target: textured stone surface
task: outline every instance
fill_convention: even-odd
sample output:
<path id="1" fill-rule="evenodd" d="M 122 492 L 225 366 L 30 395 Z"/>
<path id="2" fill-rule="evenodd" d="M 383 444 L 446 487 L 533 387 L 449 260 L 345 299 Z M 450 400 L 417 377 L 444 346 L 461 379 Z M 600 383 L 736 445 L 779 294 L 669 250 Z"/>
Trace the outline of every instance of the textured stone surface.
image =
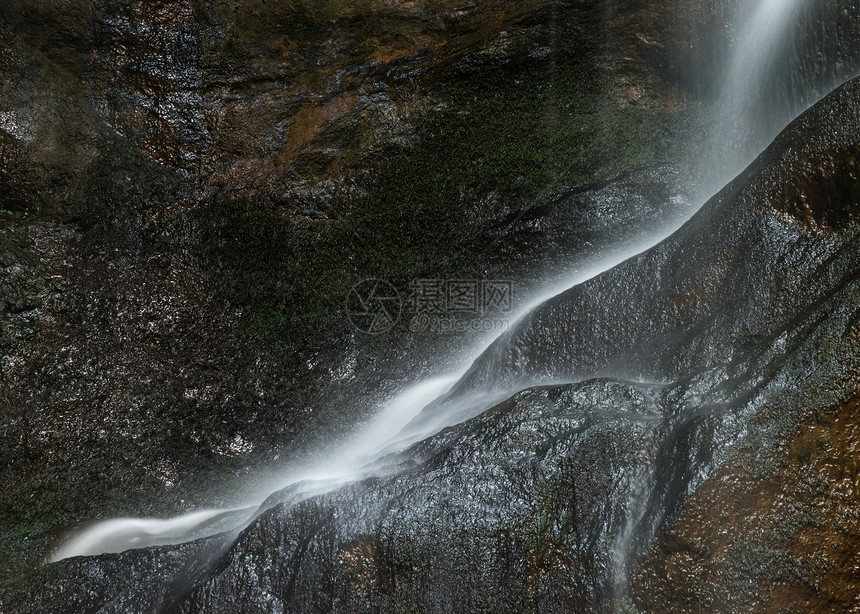
<path id="1" fill-rule="evenodd" d="M 824 210 L 817 204 L 832 201 L 830 186 L 855 185 L 851 161 L 859 133 L 860 80 L 838 89 L 797 121 L 747 170 L 668 241 L 544 305 L 484 354 L 453 395 L 506 373 L 518 374 L 520 386 L 532 386 L 495 407 L 383 461 L 393 470 L 296 504 L 291 490 L 277 494 L 244 531 L 186 545 L 63 561 L 31 573 L 26 590 L 5 594 L 7 610 L 24 611 L 269 611 L 580 611 L 602 607 L 659 611 L 675 603 L 687 608 L 692 588 L 650 576 L 660 556 L 673 556 L 673 545 L 661 540 L 633 577 L 660 588 L 658 593 L 628 592 L 626 570 L 680 511 L 678 532 L 700 506 L 696 498 L 733 497 L 723 476 L 736 474 L 737 462 L 765 469 L 783 454 L 779 445 L 821 408 L 834 407 L 856 396 L 860 363 L 857 199 L 850 190 L 835 224 L 820 225 L 806 215 L 788 213 L 781 196 L 788 181 L 826 189 L 807 189 L 804 211 Z M 609 317 L 630 333 L 623 344 L 625 362 L 613 360 L 616 345 L 601 342 L 610 328 L 598 324 Z M 812 587 L 817 573 L 835 573 L 806 550 L 799 580 Z M 832 433 L 833 454 L 849 454 L 852 429 Z M 723 603 L 728 585 L 701 589 L 705 605 Z M 737 569 L 706 558 L 721 581 L 730 582 Z M 762 582 L 777 582 L 787 567 L 764 566 Z M 701 272 L 699 286 L 688 287 L 688 267 Z M 738 607 L 757 606 L 741 594 L 729 593 Z M 587 323 L 588 344 L 570 343 Z M 533 387 L 544 379 L 586 381 Z M 603 373 L 578 372 L 583 364 L 596 365 Z M 823 519 L 829 523 L 840 519 L 837 509 Z M 739 528 L 756 531 L 755 517 Z M 444 411 L 444 402 L 424 411 Z M 801 493 L 801 505 L 814 502 Z"/>
<path id="2" fill-rule="evenodd" d="M 637 566 L 632 583 L 639 607 L 645 611 L 695 612 L 699 609 L 728 612 L 774 612 L 855 611 L 858 607 L 858 524 L 857 501 L 860 491 L 857 470 L 856 450 L 860 435 L 857 431 L 857 398 L 822 410 L 801 423 L 763 463 L 752 444 L 685 503 L 681 513 Z"/>
<path id="3" fill-rule="evenodd" d="M 566 456 L 640 472 L 661 489 L 642 522 L 646 536 L 713 463 L 707 452 L 712 431 L 728 442 L 744 422 L 730 412 L 688 429 L 684 390 L 696 390 L 721 408 L 748 408 L 775 432 L 795 413 L 766 409 L 738 394 L 796 387 L 809 407 L 838 397 L 840 369 L 851 362 L 851 292 L 856 150 L 832 146 L 854 133 L 833 101 L 800 129 L 822 137 L 764 162 L 712 209 L 725 219 L 715 244 L 705 215 L 698 235 L 624 271 L 540 313 L 546 327 L 524 328 L 530 361 L 495 360 L 485 373 L 517 371 L 523 387 L 542 379 L 616 375 L 660 381 L 660 386 L 615 382 L 533 391 L 421 448 L 436 475 L 422 469 L 292 509 L 284 505 L 259 523 L 271 541 L 288 544 L 270 554 L 271 569 L 246 582 L 249 542 L 242 536 L 233 550 L 243 561 L 209 583 L 207 575 L 228 564 L 215 542 L 191 570 L 199 545 L 36 567 L 67 529 L 98 517 L 169 514 L 212 504 L 230 504 L 252 485 L 256 468 L 285 462 L 349 429 L 402 384 L 455 359 L 467 336 L 410 333 L 407 318 L 382 339 L 357 335 L 342 313 L 348 288 L 364 277 L 384 277 L 406 295 L 412 278 L 511 278 L 521 302 L 537 293 L 536 279 L 566 272 L 688 210 L 691 179 L 681 160 L 696 155 L 713 95 L 701 82 L 702 66 L 723 58 L 732 35 L 724 26 L 734 2 L 447 2 L 65 0 L 0 2 L 0 545 L 0 611 L 145 611 L 174 599 L 183 609 L 212 608 L 219 594 L 266 610 L 269 597 L 307 609 L 316 574 L 309 558 L 288 572 L 274 559 L 295 544 L 319 550 L 318 564 L 338 572 L 319 605 L 359 610 L 370 597 L 383 609 L 402 601 L 427 607 L 536 609 L 588 603 L 617 594 L 609 549 L 636 489 L 628 475 L 617 483 L 570 466 Z M 857 65 L 857 12 L 854 0 L 809 3 L 811 25 L 767 99 L 788 105 L 800 89 L 812 96 Z M 485 469 L 512 498 L 484 519 L 465 513 L 472 488 L 493 504 Z M 640 460 L 656 452 L 686 461 L 690 475 L 660 477 Z M 589 496 L 570 506 L 530 472 L 557 474 L 561 498 L 583 481 Z M 413 504 L 473 533 L 427 529 L 407 509 Z M 404 505 L 378 537 L 379 500 Z M 558 439 L 558 450 L 528 456 L 543 436 Z M 498 473 L 522 456 L 527 470 L 509 478 Z M 475 441 L 497 442 L 499 455 L 482 458 Z M 458 504 L 450 510 L 427 499 L 435 489 Z M 814 395 L 801 385 L 809 370 L 822 380 Z M 620 330 L 615 346 L 591 325 Z M 493 521 L 501 515 L 512 518 L 505 535 Z M 620 416 L 600 415 L 595 406 L 619 407 Z M 519 492 L 539 482 L 523 509 Z M 330 543 L 305 539 L 318 526 Z M 580 575 L 565 574 L 572 560 L 585 567 Z M 477 565 L 501 560 L 490 577 Z M 727 376 L 732 395 L 712 387 Z M 673 427 L 686 434 L 667 449 Z M 543 411 L 558 417 L 541 432 Z M 797 84 L 794 75 L 815 74 L 811 83 Z M 450 469 L 462 486 L 444 482 Z M 575 347 L 580 334 L 593 346 Z"/>
<path id="4" fill-rule="evenodd" d="M 254 467 L 284 461 L 352 427 L 381 399 L 471 341 L 463 335 L 411 334 L 406 317 L 385 339 L 357 335 L 343 314 L 349 287 L 365 277 L 384 277 L 406 295 L 412 278 L 503 278 L 517 281 L 524 301 L 535 279 L 530 257 L 501 247 L 534 233 L 534 223 L 552 249 L 543 266 L 554 269 L 593 254 L 686 205 L 688 185 L 678 168 L 676 134 L 695 128 L 694 106 L 646 60 L 619 66 L 618 30 L 630 27 L 625 6 L 607 13 L 596 4 L 475 2 L 382 3 L 79 1 L 15 2 L 0 5 L 0 402 L 0 498 L 2 574 L 10 579 L 39 561 L 65 530 L 87 520 L 114 515 L 162 515 L 238 497 Z M 600 226 L 590 210 L 605 192 L 612 200 L 620 227 Z M 629 81 L 642 81 L 648 105 L 622 95 Z"/>

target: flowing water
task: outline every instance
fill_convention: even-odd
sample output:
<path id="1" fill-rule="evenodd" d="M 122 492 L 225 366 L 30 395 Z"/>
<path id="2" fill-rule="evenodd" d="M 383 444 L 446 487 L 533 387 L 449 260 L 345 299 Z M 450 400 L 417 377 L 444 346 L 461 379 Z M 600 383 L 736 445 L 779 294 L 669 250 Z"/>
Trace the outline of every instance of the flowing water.
<path id="1" fill-rule="evenodd" d="M 797 103 L 793 100 L 777 99 L 777 94 L 769 90 L 768 76 L 781 61 L 786 62 L 790 42 L 803 6 L 803 0 L 761 0 L 742 5 L 739 16 L 734 20 L 739 27 L 727 68 L 721 82 L 716 108 L 716 117 L 712 123 L 706 151 L 700 160 L 699 181 L 701 193 L 700 200 L 704 202 L 751 163 L 766 144 L 795 117 Z M 762 107 L 770 115 L 766 118 L 761 116 Z"/>
<path id="2" fill-rule="evenodd" d="M 762 85 L 770 71 L 786 61 L 784 48 L 798 25 L 803 0 L 759 0 L 743 3 L 739 12 L 737 34 L 725 72 L 715 71 L 721 92 L 708 148 L 700 160 L 702 203 L 750 162 L 754 157 L 797 112 L 796 105 L 774 105 L 776 117 L 769 117 L 769 129 L 761 130 L 755 112 L 768 92 Z M 385 455 L 399 451 L 445 427 L 464 421 L 505 398 L 517 390 L 498 390 L 457 398 L 444 403 L 438 402 L 466 372 L 470 364 L 492 340 L 483 339 L 475 348 L 460 370 L 447 376 L 428 378 L 408 388 L 380 410 L 377 416 L 348 442 L 334 449 L 321 461 L 297 467 L 273 483 L 266 494 L 289 487 L 293 502 L 332 490 L 348 482 L 386 472 L 385 463 L 378 460 Z M 265 495 L 236 510 L 204 510 L 167 520 L 141 519 L 114 519 L 92 525 L 75 535 L 53 556 L 52 561 L 82 555 L 92 555 L 160 544 L 177 543 L 246 526 L 267 505 Z M 581 264 L 575 274 L 546 285 L 544 294 L 521 310 L 520 316 L 552 296 L 612 268 L 621 262 L 658 243 L 676 230 L 675 226 L 665 228 L 656 236 L 645 237 L 636 245 L 617 250 L 596 262 Z M 635 522 L 619 535 L 616 547 L 618 574 L 623 576 Z M 432 414 L 432 419 L 417 419 L 422 410 L 435 402 L 444 409 Z M 641 510 L 631 509 L 632 520 L 641 515 Z"/>

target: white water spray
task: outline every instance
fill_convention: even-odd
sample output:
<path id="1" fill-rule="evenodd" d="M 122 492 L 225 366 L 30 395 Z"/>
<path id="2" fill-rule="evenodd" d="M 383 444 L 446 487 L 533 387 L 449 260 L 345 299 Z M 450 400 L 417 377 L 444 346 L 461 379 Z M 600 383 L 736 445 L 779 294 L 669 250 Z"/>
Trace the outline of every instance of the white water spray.
<path id="1" fill-rule="evenodd" d="M 475 407 L 484 407 L 513 391 L 497 391 L 498 395 L 483 395 L 462 404 L 462 412 L 453 411 L 410 432 L 402 432 L 424 408 L 449 390 L 494 339 L 483 339 L 473 350 L 461 369 L 451 376 L 426 379 L 407 389 L 384 407 L 378 415 L 350 441 L 334 450 L 321 462 L 298 468 L 270 484 L 269 493 L 294 485 L 299 499 L 328 492 L 346 483 L 372 475 L 379 469 L 372 464 L 379 456 L 405 449 L 409 445 L 474 415 Z M 780 46 L 798 12 L 801 0 L 758 0 L 741 34 L 726 76 L 710 150 L 701 168 L 715 169 L 705 179 L 704 192 L 723 185 L 750 161 L 768 141 L 749 141 L 750 97 L 761 93 L 758 83 L 778 58 Z M 244 526 L 252 520 L 263 498 L 239 510 L 205 510 L 167 520 L 139 519 L 115 519 L 98 523 L 74 536 L 50 560 L 55 561 L 74 556 L 92 555 L 162 544 L 178 543 Z M 596 276 L 657 244 L 676 231 L 686 219 L 641 240 L 638 244 L 614 250 L 595 261 L 582 264 L 573 274 L 546 286 L 546 290 L 522 309 L 514 321 L 555 295 Z M 785 117 L 785 125 L 793 118 Z"/>
<path id="2" fill-rule="evenodd" d="M 55 556 L 52 560 L 58 560 L 72 556 L 96 555 L 107 552 L 117 552 L 132 548 L 136 548 L 160 544 L 171 543 L 177 539 L 186 540 L 192 532 L 218 516 L 234 510 L 204 510 L 167 520 L 124 518 L 113 519 L 98 523 L 75 537 L 60 551 Z"/>
<path id="3" fill-rule="evenodd" d="M 767 74 L 785 57 L 783 49 L 803 6 L 803 0 L 760 0 L 744 4 L 736 21 L 740 27 L 722 83 L 706 151 L 700 160 L 701 201 L 705 202 L 752 162 L 766 144 L 795 117 L 796 112 L 793 108 L 783 109 L 777 104 L 770 106 L 777 116 L 769 118 L 770 131 L 766 132 L 756 116 L 758 104 L 768 95 L 766 91 Z"/>
<path id="4" fill-rule="evenodd" d="M 291 485 L 302 485 L 298 498 L 305 498 L 333 490 L 341 485 L 372 474 L 372 468 L 368 466 L 384 448 L 388 452 L 396 452 L 421 437 L 420 433 L 399 442 L 396 448 L 390 443 L 398 434 L 424 407 L 449 389 L 463 374 L 458 373 L 446 377 L 428 378 L 406 389 L 395 398 L 352 439 L 328 454 L 322 462 L 314 462 L 297 468 L 271 482 L 265 491 L 266 495 Z M 263 502 L 263 497 L 242 508 L 198 511 L 167 520 L 125 518 L 113 519 L 97 523 L 77 534 L 51 557 L 51 562 L 74 556 L 85 556 L 157 545 L 180 543 L 240 526 L 253 518 L 253 513 Z M 224 526 L 225 522 L 212 522 L 220 516 L 224 517 L 230 526 Z"/>

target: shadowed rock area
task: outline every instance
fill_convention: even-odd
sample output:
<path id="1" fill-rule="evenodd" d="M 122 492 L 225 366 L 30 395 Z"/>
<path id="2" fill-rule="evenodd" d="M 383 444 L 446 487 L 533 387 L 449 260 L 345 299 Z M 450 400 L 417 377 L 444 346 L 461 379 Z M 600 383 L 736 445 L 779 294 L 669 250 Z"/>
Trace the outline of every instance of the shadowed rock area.
<path id="1" fill-rule="evenodd" d="M 760 462 L 754 439 L 746 449 L 741 449 L 736 462 L 723 468 L 684 505 L 681 513 L 637 566 L 632 582 L 637 601 L 645 611 L 697 612 L 701 606 L 703 611 L 816 612 L 849 612 L 857 607 L 858 584 L 857 573 L 860 531 L 857 512 L 860 482 L 857 470 L 858 408 L 856 396 L 846 402 L 819 410 L 796 427 L 765 463 Z"/>
<path id="2" fill-rule="evenodd" d="M 850 411 L 857 393 L 860 362 L 860 234 L 854 158 L 860 133 L 860 79 L 840 87 L 787 128 L 758 160 L 667 241 L 539 307 L 494 344 L 476 362 L 451 396 L 512 376 L 526 391 L 383 462 L 389 472 L 293 505 L 290 490 L 277 494 L 244 531 L 183 545 L 68 560 L 31 572 L 26 589 L 3 597 L 10 611 L 345 612 L 379 611 L 574 612 L 603 608 L 661 612 L 670 607 L 726 604 L 727 612 L 759 604 L 725 587 L 674 585 L 660 571 L 663 559 L 678 567 L 676 541 L 696 529 L 700 500 L 727 498 L 726 518 L 713 511 L 716 523 L 753 513 L 729 488 L 744 465 L 780 477 L 790 489 L 793 454 L 809 469 L 821 496 L 853 480 L 857 471 L 832 464 L 851 455 L 853 427 L 823 421 L 821 410 Z M 802 592 L 819 578 L 836 583 L 851 558 L 816 559 L 813 555 L 794 577 Z M 722 583 L 745 573 L 717 556 L 696 563 Z M 762 583 L 784 581 L 794 567 L 753 564 Z M 721 551 L 743 547 L 708 528 L 703 538 Z M 829 507 L 817 530 L 848 520 Z M 785 202 L 789 185 L 807 186 L 796 205 Z M 627 584 L 627 570 L 639 560 L 634 579 L 646 583 L 641 590 Z M 775 537 L 789 554 L 796 534 L 789 531 Z M 846 603 L 847 583 L 827 603 Z M 740 523 L 740 539 L 761 525 Z M 837 213 L 827 213 L 836 193 L 840 195 Z M 683 571 L 681 581 L 708 580 Z M 708 544 L 696 541 L 700 559 Z M 814 504 L 801 493 L 799 506 Z M 443 402 L 424 411 L 445 411 Z"/>
<path id="3" fill-rule="evenodd" d="M 472 341 L 463 335 L 412 334 L 405 316 L 385 339 L 358 334 L 344 315 L 349 288 L 366 277 L 386 278 L 406 297 L 413 278 L 512 279 L 526 301 L 541 268 L 560 270 L 689 208 L 689 182 L 679 168 L 681 134 L 695 134 L 697 106 L 649 60 L 617 42 L 629 26 L 629 6 L 608 12 L 596 3 L 423 2 L 87 1 L 13 2 L 0 3 L 0 504 L 0 577 L 11 582 L 41 562 L 67 530 L 94 519 L 123 515 L 165 515 L 240 500 L 257 467 L 285 463 L 349 431 L 390 394 Z M 500 247 L 537 231 L 552 249 L 535 260 Z M 618 226 L 598 223 L 593 205 L 610 193 Z"/>
<path id="4" fill-rule="evenodd" d="M 735 0 L 524 1 L 182 0 L 3 0 L 0 17 L 0 612 L 300 611 L 579 611 L 600 607 L 659 612 L 667 608 L 784 609 L 786 599 L 756 597 L 760 587 L 782 582 L 808 607 L 852 608 L 850 468 L 853 431 L 812 416 L 816 409 L 844 416 L 856 391 L 858 132 L 856 84 L 846 86 L 802 118 L 678 234 L 656 249 L 551 301 L 520 323 L 479 360 L 452 396 L 503 385 L 511 399 L 380 464 L 380 476 L 298 504 L 297 489 L 274 494 L 244 532 L 186 544 L 40 565 L 72 528 L 113 516 L 160 516 L 244 502 L 265 467 L 274 471 L 346 434 L 404 385 L 456 363 L 469 335 L 410 331 L 408 312 L 386 336 L 364 336 L 345 317 L 349 288 L 366 277 L 389 280 L 406 300 L 413 279 L 505 279 L 513 282 L 518 307 L 541 293 L 540 280 L 563 277 L 688 215 L 696 185 L 687 161 L 698 157 L 717 93 L 704 74 L 728 55 Z M 860 15 L 855 0 L 807 3 L 804 32 L 788 42 L 787 62 L 765 83 L 767 120 L 780 121 L 772 106 L 800 109 L 860 67 Z M 777 541 L 761 542 L 757 519 L 781 483 L 802 511 L 819 502 L 828 510 L 818 526 L 773 519 Z M 761 508 L 733 499 L 736 480 L 724 485 L 736 459 L 746 467 L 780 467 L 770 487 L 753 480 L 744 488 L 762 494 Z M 700 518 L 710 499 L 726 506 L 740 536 L 731 544 L 711 532 L 725 517 Z M 844 535 L 832 555 L 819 557 L 815 540 Z M 424 414 L 432 420 L 451 406 L 440 402 Z M 663 567 L 678 568 L 677 583 L 660 577 Z"/>

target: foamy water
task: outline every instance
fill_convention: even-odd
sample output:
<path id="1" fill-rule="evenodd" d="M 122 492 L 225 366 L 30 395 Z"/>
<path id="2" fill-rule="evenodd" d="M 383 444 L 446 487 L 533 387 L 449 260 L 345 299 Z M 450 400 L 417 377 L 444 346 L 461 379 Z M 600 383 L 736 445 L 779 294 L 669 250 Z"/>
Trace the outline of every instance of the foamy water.
<path id="1" fill-rule="evenodd" d="M 267 495 L 292 485 L 300 485 L 295 494 L 299 499 L 329 492 L 346 483 L 374 474 L 380 467 L 373 462 L 382 455 L 391 454 L 463 420 L 515 391 L 501 390 L 461 400 L 456 405 L 450 406 L 435 419 L 414 421 L 421 411 L 447 392 L 467 370 L 473 360 L 490 345 L 495 337 L 479 339 L 456 373 L 424 379 L 406 389 L 382 407 L 376 416 L 349 440 L 317 460 L 298 466 L 270 481 L 264 491 L 242 509 L 202 510 L 167 520 L 120 518 L 97 523 L 77 533 L 52 557 L 52 561 L 74 556 L 92 555 L 163 544 L 178 543 L 240 527 L 250 522 Z M 722 79 L 723 90 L 708 152 L 703 156 L 701 167 L 707 170 L 699 205 L 749 163 L 767 142 L 750 143 L 747 125 L 752 120 L 746 111 L 751 107 L 750 97 L 761 96 L 760 81 L 779 59 L 781 42 L 790 33 L 802 0 L 760 0 L 748 4 L 745 18 L 727 71 Z M 614 250 L 593 261 L 581 263 L 569 274 L 544 284 L 544 290 L 520 308 L 513 322 L 557 294 L 613 268 L 622 262 L 654 246 L 676 231 L 687 219 L 682 219 L 634 243 Z M 690 216 L 699 208 L 691 207 Z M 785 117 L 785 125 L 793 118 Z"/>

